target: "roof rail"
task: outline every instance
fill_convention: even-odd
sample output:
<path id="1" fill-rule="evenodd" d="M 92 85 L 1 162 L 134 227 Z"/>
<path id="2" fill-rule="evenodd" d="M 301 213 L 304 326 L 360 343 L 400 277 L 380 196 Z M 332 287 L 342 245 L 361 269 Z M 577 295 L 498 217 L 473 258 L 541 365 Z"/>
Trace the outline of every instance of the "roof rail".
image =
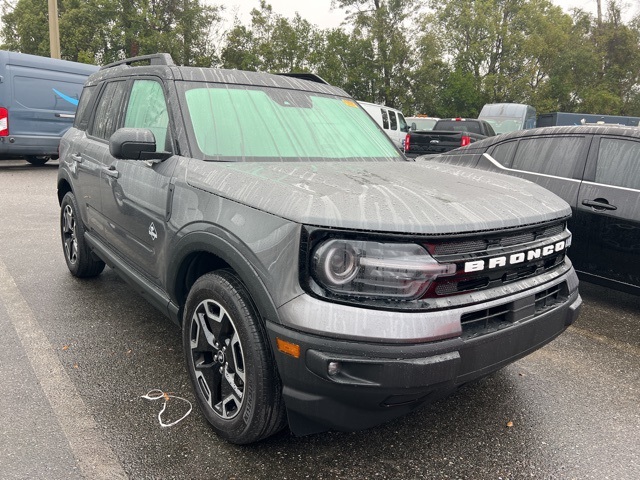
<path id="1" fill-rule="evenodd" d="M 322 84 L 329 85 L 329 83 L 316 74 L 310 73 L 277 73 L 277 75 L 291 77 L 314 82 Z"/>
<path id="2" fill-rule="evenodd" d="M 114 67 L 121 65 L 129 65 L 129 66 L 133 63 L 144 61 L 150 61 L 149 65 L 157 65 L 176 66 L 170 54 L 168 53 L 158 53 L 155 54 L 140 56 L 129 58 L 111 63 L 105 65 L 100 68 L 101 70 Z"/>

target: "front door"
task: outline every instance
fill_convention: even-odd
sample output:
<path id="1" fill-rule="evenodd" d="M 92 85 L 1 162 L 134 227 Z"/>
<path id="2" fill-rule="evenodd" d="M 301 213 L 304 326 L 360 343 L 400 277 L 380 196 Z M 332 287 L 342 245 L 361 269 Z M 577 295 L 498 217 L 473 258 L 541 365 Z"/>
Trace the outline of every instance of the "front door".
<path id="1" fill-rule="evenodd" d="M 157 260 L 164 250 L 166 238 L 166 226 L 170 212 L 170 199 L 171 181 L 177 158 L 175 156 L 161 162 L 134 160 L 120 160 L 110 157 L 110 164 L 105 165 L 101 190 L 102 206 L 102 213 L 107 222 L 106 239 L 126 260 L 151 279 L 159 283 L 161 270 Z M 169 117 L 165 97 L 161 83 L 153 79 L 138 79 L 133 82 L 130 95 L 124 111 L 122 127 L 143 128 L 153 131 L 156 141 L 157 151 L 167 151 L 172 149 L 169 131 Z"/>

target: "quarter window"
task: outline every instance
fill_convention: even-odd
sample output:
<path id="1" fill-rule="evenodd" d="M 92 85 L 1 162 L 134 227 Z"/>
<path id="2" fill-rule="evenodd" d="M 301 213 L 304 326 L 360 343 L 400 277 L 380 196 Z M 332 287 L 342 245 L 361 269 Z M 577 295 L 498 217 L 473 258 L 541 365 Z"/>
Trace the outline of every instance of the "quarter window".
<path id="1" fill-rule="evenodd" d="M 581 156 L 585 139 L 585 137 L 542 137 L 521 139 L 513 160 L 512 168 L 537 173 L 567 178 L 571 178 L 577 163 Z"/>
<path id="2" fill-rule="evenodd" d="M 601 138 L 600 143 L 595 178 L 595 182 L 604 184 L 635 189 L 640 189 L 640 142 L 613 138 Z"/>

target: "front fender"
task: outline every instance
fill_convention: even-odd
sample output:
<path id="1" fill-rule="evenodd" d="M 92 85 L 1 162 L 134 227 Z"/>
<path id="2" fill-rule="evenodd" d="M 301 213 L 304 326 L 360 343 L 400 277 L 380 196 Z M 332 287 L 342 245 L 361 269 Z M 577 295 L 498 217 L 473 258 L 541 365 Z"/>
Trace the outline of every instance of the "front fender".
<path id="1" fill-rule="evenodd" d="M 258 240 L 248 244 L 230 231 L 213 224 L 192 224 L 180 234 L 179 238 L 171 248 L 170 261 L 167 268 L 167 288 L 170 298 L 169 310 L 172 317 L 180 323 L 183 308 L 186 301 L 186 293 L 184 289 L 188 267 L 194 256 L 203 253 L 215 256 L 220 262 L 215 264 L 221 268 L 229 267 L 234 270 L 249 292 L 255 305 L 263 319 L 279 323 L 277 307 L 283 300 L 283 296 L 292 298 L 301 292 L 289 288 L 289 293 L 283 291 L 282 286 L 290 283 L 281 277 L 297 276 L 297 272 L 289 272 L 293 264 L 297 270 L 297 259 L 293 262 L 288 255 L 286 262 L 277 260 L 282 256 L 283 249 L 292 248 L 297 256 L 297 244 L 299 240 L 299 226 L 293 223 L 282 221 L 280 227 L 272 230 L 270 234 Z"/>

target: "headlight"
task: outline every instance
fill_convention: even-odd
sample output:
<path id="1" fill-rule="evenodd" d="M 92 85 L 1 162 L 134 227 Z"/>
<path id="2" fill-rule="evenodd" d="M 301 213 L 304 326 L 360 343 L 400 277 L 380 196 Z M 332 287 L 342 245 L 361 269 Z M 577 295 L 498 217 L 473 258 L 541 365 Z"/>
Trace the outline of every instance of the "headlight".
<path id="1" fill-rule="evenodd" d="M 311 257 L 311 275 L 320 286 L 338 296 L 404 300 L 412 300 L 421 297 L 435 278 L 454 274 L 456 270 L 455 264 L 441 264 L 434 260 L 424 248 L 416 244 L 403 244 L 341 239 L 332 239 L 322 243 L 315 248 Z"/>

